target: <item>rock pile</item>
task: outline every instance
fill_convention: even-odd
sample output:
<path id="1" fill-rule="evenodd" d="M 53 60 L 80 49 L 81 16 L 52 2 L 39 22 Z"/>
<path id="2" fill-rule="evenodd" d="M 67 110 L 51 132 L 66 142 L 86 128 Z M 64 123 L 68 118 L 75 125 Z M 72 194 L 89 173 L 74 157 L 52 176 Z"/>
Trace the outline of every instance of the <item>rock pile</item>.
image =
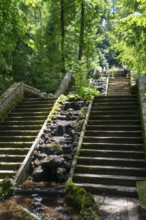
<path id="1" fill-rule="evenodd" d="M 57 114 L 52 121 L 48 122 L 46 128 L 39 141 L 36 147 L 33 158 L 32 163 L 32 172 L 31 176 L 32 180 L 37 182 L 42 181 L 49 181 L 62 182 L 66 181 L 72 162 L 76 150 L 79 137 L 83 122 L 83 117 L 85 116 L 86 106 L 85 102 L 80 98 L 74 100 L 69 100 L 65 101 Z"/>

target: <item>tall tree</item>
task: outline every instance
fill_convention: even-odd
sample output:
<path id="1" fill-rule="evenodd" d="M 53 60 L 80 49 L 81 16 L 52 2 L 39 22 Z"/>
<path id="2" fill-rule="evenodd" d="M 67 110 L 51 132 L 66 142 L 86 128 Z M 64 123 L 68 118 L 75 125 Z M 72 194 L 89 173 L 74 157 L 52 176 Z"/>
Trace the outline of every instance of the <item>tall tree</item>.
<path id="1" fill-rule="evenodd" d="M 146 47 L 146 25 L 145 12 L 146 2 L 143 0 L 135 0 L 131 2 L 132 1 L 126 0 L 119 0 L 117 3 L 118 12 L 115 16 L 114 21 L 115 28 L 114 29 L 114 34 L 112 37 L 112 41 L 114 42 L 113 46 L 118 53 L 120 53 L 118 57 L 123 65 L 127 65 L 129 68 L 133 68 L 137 74 L 141 74 L 145 73 L 146 69 L 146 53 L 145 55 Z"/>
<path id="2" fill-rule="evenodd" d="M 61 53 L 62 67 L 62 73 L 65 73 L 65 25 L 64 14 L 64 10 L 65 4 L 64 0 L 60 0 L 61 12 L 60 21 L 61 19 Z"/>
<path id="3" fill-rule="evenodd" d="M 80 29 L 80 33 L 79 48 L 79 52 L 78 59 L 81 60 L 83 55 L 84 40 L 84 33 L 85 19 L 85 0 L 82 0 L 81 5 L 81 14 Z"/>

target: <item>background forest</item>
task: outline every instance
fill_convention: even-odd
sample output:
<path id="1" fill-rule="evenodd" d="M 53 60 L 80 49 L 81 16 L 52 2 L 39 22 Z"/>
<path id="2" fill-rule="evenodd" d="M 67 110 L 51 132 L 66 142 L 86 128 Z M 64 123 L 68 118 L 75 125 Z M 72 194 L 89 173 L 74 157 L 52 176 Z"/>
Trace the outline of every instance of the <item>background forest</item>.
<path id="1" fill-rule="evenodd" d="M 40 89 L 45 92 L 54 92 L 57 88 L 62 78 L 67 71 L 71 70 L 75 75 L 75 77 L 82 77 L 80 74 L 86 71 L 93 72 L 93 68 L 104 67 L 108 67 L 119 63 L 126 66 L 130 69 L 132 69 L 138 74 L 143 74 L 146 70 L 146 0 L 73 0 L 0 0 L 0 93 L 6 89 L 10 85 L 14 82 L 22 81 L 28 84 Z"/>

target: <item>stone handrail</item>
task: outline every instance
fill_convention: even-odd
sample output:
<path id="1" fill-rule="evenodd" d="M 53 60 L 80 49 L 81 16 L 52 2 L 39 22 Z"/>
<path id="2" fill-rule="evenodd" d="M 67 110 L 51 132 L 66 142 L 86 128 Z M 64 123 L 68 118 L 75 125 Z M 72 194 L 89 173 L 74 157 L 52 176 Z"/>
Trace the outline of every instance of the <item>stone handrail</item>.
<path id="1" fill-rule="evenodd" d="M 2 121 L 5 117 L 11 108 L 13 108 L 17 102 L 19 102 L 22 98 L 22 96 L 21 83 L 15 83 L 5 91 L 0 97 L 0 120 Z"/>
<path id="2" fill-rule="evenodd" d="M 0 97 L 0 121 L 1 121 L 5 118 L 8 113 L 17 103 L 23 99 L 25 92 L 39 96 L 43 96 L 42 95 L 39 90 L 27 85 L 23 83 L 19 82 L 20 83 L 15 83 L 6 90 Z"/>
<path id="3" fill-rule="evenodd" d="M 83 140 L 85 132 L 85 131 L 87 124 L 91 111 L 91 110 L 93 103 L 93 99 L 92 99 L 89 104 L 88 107 L 88 108 L 85 119 L 83 124 L 82 131 L 81 131 L 77 147 L 77 150 L 73 160 L 71 168 L 69 173 L 67 182 L 69 182 L 73 180 L 73 177 L 76 165 L 77 165 L 78 155 L 79 157 L 81 147 Z"/>
<path id="4" fill-rule="evenodd" d="M 55 93 L 54 95 L 57 97 L 58 97 L 62 94 L 65 94 L 68 89 L 72 79 L 72 74 L 73 73 L 70 72 L 66 73 L 66 74 L 61 83 L 59 87 Z"/>
<path id="5" fill-rule="evenodd" d="M 109 81 L 109 77 L 107 77 L 106 83 L 106 87 L 105 96 L 107 96 L 108 87 Z"/>
<path id="6" fill-rule="evenodd" d="M 142 123 L 143 129 L 144 145 L 145 154 L 146 156 L 146 76 L 140 76 L 138 81 L 139 95 L 140 106 L 141 114 Z"/>
<path id="7" fill-rule="evenodd" d="M 41 97 L 44 97 L 44 95 L 45 94 L 41 93 L 41 91 L 29 85 L 22 83 L 21 82 L 21 86 L 23 90 L 23 94 L 27 92 L 34 95 Z"/>

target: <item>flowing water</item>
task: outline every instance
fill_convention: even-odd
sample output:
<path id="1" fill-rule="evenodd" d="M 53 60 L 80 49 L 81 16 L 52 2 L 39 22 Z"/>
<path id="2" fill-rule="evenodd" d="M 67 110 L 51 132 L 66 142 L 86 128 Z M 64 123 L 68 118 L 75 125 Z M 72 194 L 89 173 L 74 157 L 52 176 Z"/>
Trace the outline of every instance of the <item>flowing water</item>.
<path id="1" fill-rule="evenodd" d="M 63 197 L 41 197 L 37 195 L 27 196 L 19 196 L 17 195 L 8 200 L 1 202 L 0 203 L 0 220 L 79 220 L 80 216 L 77 210 L 73 209 L 72 207 L 67 206 Z"/>

